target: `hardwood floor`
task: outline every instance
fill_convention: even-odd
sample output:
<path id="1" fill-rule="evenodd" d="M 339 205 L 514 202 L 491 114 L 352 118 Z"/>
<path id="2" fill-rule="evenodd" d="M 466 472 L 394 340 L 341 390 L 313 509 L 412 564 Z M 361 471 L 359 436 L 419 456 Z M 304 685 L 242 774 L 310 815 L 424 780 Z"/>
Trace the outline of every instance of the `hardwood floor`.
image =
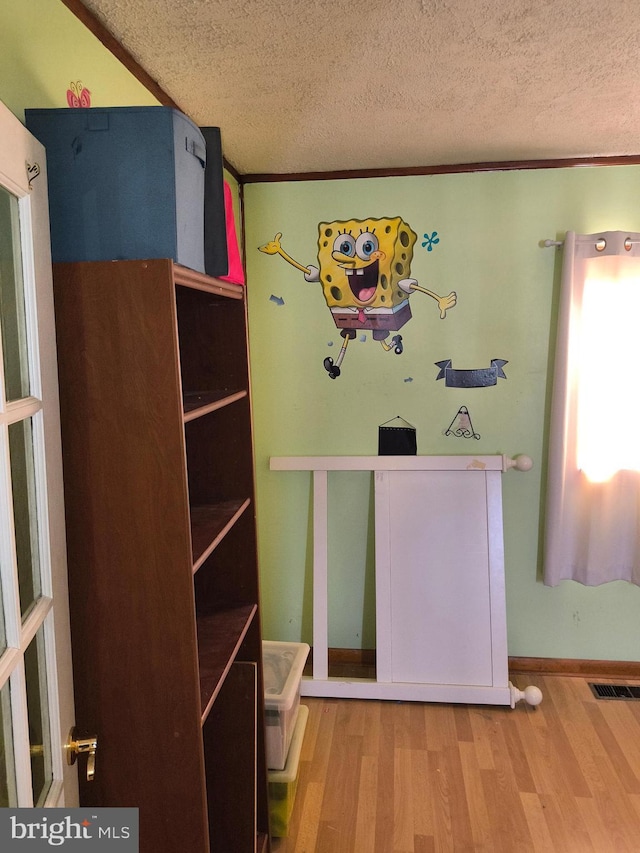
<path id="1" fill-rule="evenodd" d="M 443 853 L 450 851 L 498 853 L 626 853 L 640 851 L 640 701 L 595 699 L 585 678 L 517 675 L 512 680 L 519 689 L 535 683 L 544 693 L 543 703 L 535 709 L 520 703 L 516 708 L 303 698 L 310 711 L 302 751 L 297 792 L 288 837 L 274 840 L 273 853 Z"/>

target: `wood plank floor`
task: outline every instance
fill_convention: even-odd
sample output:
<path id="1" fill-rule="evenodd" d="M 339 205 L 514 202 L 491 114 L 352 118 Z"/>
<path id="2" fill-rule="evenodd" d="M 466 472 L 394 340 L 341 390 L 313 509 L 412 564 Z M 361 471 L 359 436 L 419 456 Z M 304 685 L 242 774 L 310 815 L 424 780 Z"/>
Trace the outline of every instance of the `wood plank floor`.
<path id="1" fill-rule="evenodd" d="M 302 751 L 297 792 L 288 837 L 274 840 L 273 853 L 441 853 L 455 851 L 498 853 L 640 853 L 640 701 L 595 699 L 585 678 L 517 675 L 512 680 L 519 689 L 535 683 L 544 693 L 543 703 L 535 709 L 520 703 L 513 709 L 501 707 L 302 698 L 310 712 Z"/>

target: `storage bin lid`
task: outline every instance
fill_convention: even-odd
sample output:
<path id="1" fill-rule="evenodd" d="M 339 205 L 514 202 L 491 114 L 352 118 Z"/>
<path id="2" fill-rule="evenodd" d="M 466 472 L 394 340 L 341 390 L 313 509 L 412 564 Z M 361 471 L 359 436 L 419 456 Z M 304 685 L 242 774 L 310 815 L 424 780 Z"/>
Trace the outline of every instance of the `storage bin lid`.
<path id="1" fill-rule="evenodd" d="M 263 669 L 265 700 L 266 707 L 287 708 L 291 706 L 296 695 L 302 675 L 303 670 L 310 648 L 308 644 L 302 643 L 271 641 L 264 640 L 262 645 L 263 651 Z"/>

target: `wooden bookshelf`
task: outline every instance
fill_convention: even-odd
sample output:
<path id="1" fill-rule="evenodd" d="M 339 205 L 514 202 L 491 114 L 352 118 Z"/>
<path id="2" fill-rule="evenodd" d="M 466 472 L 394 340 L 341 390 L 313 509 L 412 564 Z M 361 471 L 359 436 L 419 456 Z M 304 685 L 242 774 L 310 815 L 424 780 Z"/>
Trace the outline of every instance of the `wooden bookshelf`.
<path id="1" fill-rule="evenodd" d="M 81 781 L 81 804 L 99 806 L 137 806 L 140 811 L 140 853 L 225 853 L 269 849 L 261 647 L 245 294 L 244 289 L 185 269 L 166 259 L 54 265 L 54 281 L 59 361 L 71 609 L 77 714 L 99 736 L 95 782 Z"/>

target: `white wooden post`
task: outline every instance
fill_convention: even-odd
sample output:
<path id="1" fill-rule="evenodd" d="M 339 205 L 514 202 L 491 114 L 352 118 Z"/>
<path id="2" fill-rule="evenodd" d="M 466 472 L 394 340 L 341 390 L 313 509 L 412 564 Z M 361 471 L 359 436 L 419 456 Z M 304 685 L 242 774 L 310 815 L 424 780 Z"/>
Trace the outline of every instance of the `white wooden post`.
<path id="1" fill-rule="evenodd" d="M 313 473 L 313 488 L 314 494 L 313 517 L 314 530 L 313 585 L 314 596 L 313 605 L 313 679 L 325 680 L 328 678 L 328 471 L 316 469 Z"/>

